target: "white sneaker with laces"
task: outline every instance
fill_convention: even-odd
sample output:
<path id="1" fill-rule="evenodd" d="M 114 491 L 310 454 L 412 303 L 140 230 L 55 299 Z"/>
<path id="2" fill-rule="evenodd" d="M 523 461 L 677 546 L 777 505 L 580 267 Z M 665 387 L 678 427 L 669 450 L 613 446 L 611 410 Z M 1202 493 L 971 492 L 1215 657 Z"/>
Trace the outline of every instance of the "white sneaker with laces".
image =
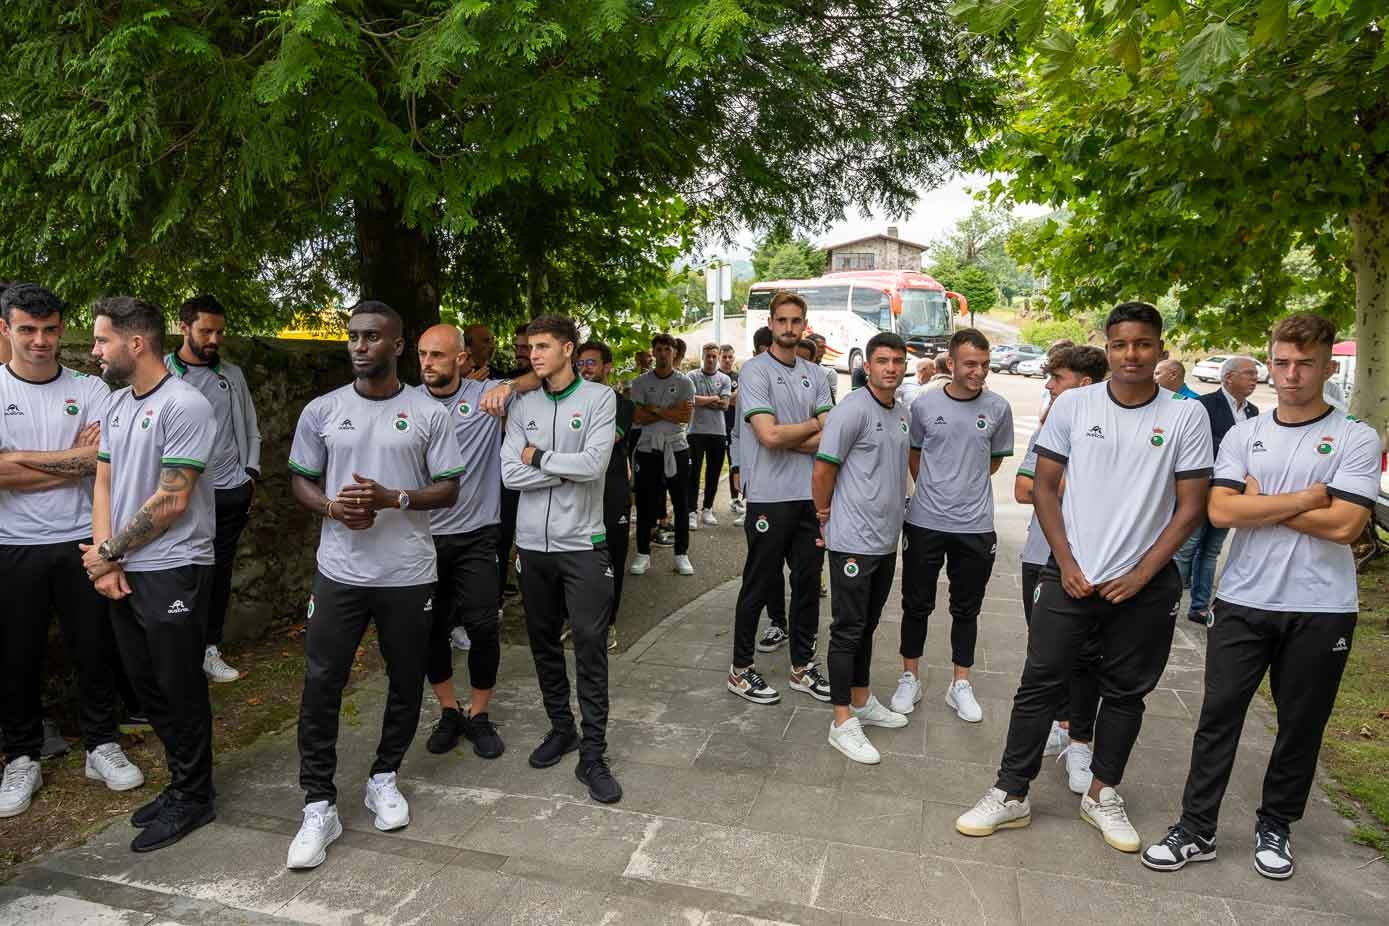
<path id="1" fill-rule="evenodd" d="M 900 728 L 908 725 L 909 719 L 906 715 L 889 709 L 876 699 L 876 696 L 870 693 L 868 700 L 862 707 L 851 706 L 851 711 L 861 724 L 867 726 L 876 726 L 886 728 Z"/>
<path id="2" fill-rule="evenodd" d="M 1044 757 L 1057 756 L 1064 752 L 1070 742 L 1068 731 L 1054 720 L 1043 753 Z"/>
<path id="3" fill-rule="evenodd" d="M 343 831 L 335 806 L 324 800 L 305 805 L 303 812 L 303 822 L 288 851 L 286 867 L 295 870 L 316 868 L 326 860 L 326 847 L 340 837 Z"/>
<path id="4" fill-rule="evenodd" d="M 145 782 L 145 778 L 141 770 L 128 759 L 119 743 L 111 742 L 102 745 L 86 753 L 85 774 L 86 779 L 103 781 L 110 790 L 119 792 L 141 787 Z"/>
<path id="5" fill-rule="evenodd" d="M 971 684 L 968 679 L 959 679 L 952 682 L 946 693 L 946 703 L 953 709 L 962 720 L 972 723 L 979 723 L 982 719 L 982 710 L 975 697 Z"/>
<path id="6" fill-rule="evenodd" d="M 704 509 L 701 514 L 701 524 L 708 526 L 717 526 L 719 523 L 712 509 Z"/>
<path id="7" fill-rule="evenodd" d="M 469 651 L 471 648 L 471 641 L 466 629 L 462 626 L 457 626 L 450 631 L 450 643 L 453 649 L 460 651 Z"/>
<path id="8" fill-rule="evenodd" d="M 990 836 L 999 829 L 1024 827 L 1030 824 L 1030 803 L 1026 797 L 1020 800 L 1009 801 L 1004 791 L 997 788 L 990 788 L 974 807 L 956 819 L 956 830 L 962 834 L 969 836 Z"/>
<path id="9" fill-rule="evenodd" d="M 829 744 L 853 761 L 863 764 L 879 764 L 881 760 L 880 752 L 868 741 L 858 717 L 852 716 L 841 725 L 831 722 L 828 738 Z"/>
<path id="10" fill-rule="evenodd" d="M 1112 787 L 1105 787 L 1101 790 L 1099 800 L 1093 800 L 1087 795 L 1082 797 L 1080 812 L 1083 819 L 1100 830 L 1107 844 L 1120 851 L 1130 853 L 1138 852 L 1141 847 L 1139 836 L 1127 817 L 1123 800 Z"/>
<path id="11" fill-rule="evenodd" d="M 365 806 L 375 815 L 374 824 L 378 830 L 391 831 L 407 826 L 410 821 L 408 802 L 397 788 L 397 773 L 380 773 L 370 777 L 368 782 L 365 800 Z"/>
<path id="12" fill-rule="evenodd" d="M 40 764 L 27 756 L 21 756 L 9 762 L 4 769 L 3 778 L 0 782 L 0 818 L 4 818 L 17 816 L 28 810 L 32 801 L 32 796 L 42 787 L 42 778 Z"/>
<path id="13" fill-rule="evenodd" d="M 218 646 L 210 645 L 205 648 L 203 671 L 212 682 L 225 683 L 233 682 L 239 679 L 240 675 L 239 671 L 231 667 L 224 661 Z"/>
<path id="14" fill-rule="evenodd" d="M 915 704 L 921 701 L 923 696 L 921 684 L 915 675 L 908 671 L 904 671 L 900 677 L 898 685 L 889 702 L 892 710 L 900 714 L 909 714 L 914 711 Z"/>
<path id="15" fill-rule="evenodd" d="M 1080 795 L 1087 794 L 1093 781 L 1093 774 L 1091 770 L 1092 748 L 1090 744 L 1071 741 L 1058 758 L 1058 763 L 1064 757 L 1068 780 L 1068 786 L 1073 793 Z"/>
<path id="16" fill-rule="evenodd" d="M 730 503 L 729 507 L 731 512 L 735 514 L 741 514 L 745 511 L 746 503 L 740 498 L 735 498 Z"/>
<path id="17" fill-rule="evenodd" d="M 687 555 L 676 555 L 674 558 L 674 570 L 679 574 L 685 576 L 694 575 L 695 570 Z"/>
<path id="18" fill-rule="evenodd" d="M 743 527 L 746 519 L 746 511 L 739 511 L 733 522 L 735 526 Z"/>
<path id="19" fill-rule="evenodd" d="M 628 569 L 629 573 L 633 575 L 643 575 L 650 569 L 650 555 L 637 553 L 634 557 Z"/>
<path id="20" fill-rule="evenodd" d="M 696 531 L 700 529 L 700 520 L 697 512 L 691 511 L 688 516 L 688 522 L 689 530 Z"/>

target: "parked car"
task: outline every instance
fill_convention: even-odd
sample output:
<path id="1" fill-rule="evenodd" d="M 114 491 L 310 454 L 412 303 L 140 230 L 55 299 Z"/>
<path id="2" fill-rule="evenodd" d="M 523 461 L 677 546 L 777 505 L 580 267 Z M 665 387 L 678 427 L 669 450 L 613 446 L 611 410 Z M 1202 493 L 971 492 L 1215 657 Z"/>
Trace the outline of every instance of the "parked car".
<path id="1" fill-rule="evenodd" d="M 1230 355 L 1217 355 L 1201 360 L 1193 367 L 1192 374 L 1199 380 L 1206 383 L 1216 383 L 1221 381 L 1221 366 L 1228 359 Z M 1269 382 L 1269 372 L 1267 367 L 1255 359 L 1259 382 L 1264 383 Z"/>
<path id="2" fill-rule="evenodd" d="M 1016 373 L 1029 377 L 1046 377 L 1045 357 L 1033 357 L 1023 360 L 1017 364 Z"/>
<path id="3" fill-rule="evenodd" d="M 990 369 L 995 372 L 1002 371 L 1010 373 L 1018 373 L 1017 367 L 1022 361 L 1033 358 L 1046 358 L 1046 349 L 1032 345 L 1017 345 L 991 356 L 990 363 Z"/>

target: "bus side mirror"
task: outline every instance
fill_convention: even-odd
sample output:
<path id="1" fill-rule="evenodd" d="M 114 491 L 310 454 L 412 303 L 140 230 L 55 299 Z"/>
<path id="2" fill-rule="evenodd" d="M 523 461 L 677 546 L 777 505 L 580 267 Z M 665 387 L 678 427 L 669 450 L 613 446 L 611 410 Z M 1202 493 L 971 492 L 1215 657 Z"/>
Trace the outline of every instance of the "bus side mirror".
<path id="1" fill-rule="evenodd" d="M 969 314 L 968 302 L 965 296 L 956 292 L 946 291 L 945 295 L 947 299 L 952 299 L 956 301 L 958 305 L 958 314 L 963 315 Z"/>

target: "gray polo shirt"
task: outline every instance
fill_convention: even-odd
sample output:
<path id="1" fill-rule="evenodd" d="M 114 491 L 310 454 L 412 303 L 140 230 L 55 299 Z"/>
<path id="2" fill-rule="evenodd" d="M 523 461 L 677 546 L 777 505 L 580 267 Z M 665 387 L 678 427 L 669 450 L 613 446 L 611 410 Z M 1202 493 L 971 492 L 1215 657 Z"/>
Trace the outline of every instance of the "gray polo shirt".
<path id="1" fill-rule="evenodd" d="M 379 399 L 363 397 L 351 383 L 309 402 L 300 415 L 288 461 L 292 470 L 310 479 L 322 479 L 326 496 L 333 498 L 358 474 L 396 490 L 415 490 L 440 480 L 457 478 L 465 471 L 458 441 L 444 406 L 411 388 L 402 387 L 394 396 Z M 436 582 L 436 556 L 430 528 L 430 511 L 388 509 L 378 511 L 372 528 L 354 532 L 336 520 L 323 517 L 317 554 L 318 569 L 328 578 L 346 585 L 400 587 Z"/>
<path id="2" fill-rule="evenodd" d="M 1045 566 L 1051 556 L 1049 544 L 1041 527 L 1034 508 L 1027 530 L 1026 539 L 1021 555 L 1021 562 L 1028 565 Z M 1026 476 L 1035 480 L 1037 459 L 1036 446 L 1039 432 L 1034 432 L 1030 439 L 1023 459 L 1018 470 L 1018 475 Z"/>
<path id="3" fill-rule="evenodd" d="M 688 427 L 688 434 L 700 434 L 724 437 L 726 433 L 725 411 L 717 408 L 696 406 L 693 411 L 693 415 Z M 724 373 L 716 370 L 713 374 L 706 375 L 701 369 L 688 375 L 697 396 L 730 398 L 733 388 L 732 380 Z"/>
<path id="4" fill-rule="evenodd" d="M 816 458 L 840 467 L 831 502 L 831 514 L 824 531 L 826 547 L 833 552 L 878 556 L 895 553 L 903 522 L 903 506 L 908 480 L 908 411 L 895 401 L 890 407 L 881 404 L 868 387 L 854 391 L 828 414 Z"/>
<path id="5" fill-rule="evenodd" d="M 695 388 L 689 377 L 677 370 L 664 377 L 658 376 L 653 370 L 639 376 L 632 385 L 629 398 L 638 406 L 645 405 L 661 409 L 666 409 L 687 401 L 692 401 L 695 394 Z M 688 449 L 687 425 L 663 420 L 641 424 L 637 452 L 651 452 L 653 435 L 662 435 L 671 442 L 670 449 L 678 451 Z"/>
<path id="6" fill-rule="evenodd" d="M 248 482 L 251 478 L 241 463 L 236 436 L 233 430 L 233 404 L 235 400 L 227 378 L 221 373 L 222 361 L 215 365 L 188 363 L 179 358 L 182 379 L 200 392 L 212 407 L 216 430 L 213 448 L 204 477 L 210 479 L 215 489 L 222 490 L 237 488 Z M 171 366 L 173 361 L 168 359 L 165 366 Z"/>
<path id="7" fill-rule="evenodd" d="M 71 449 L 78 433 L 89 424 L 101 420 L 111 393 L 100 377 L 61 367 L 55 377 L 45 382 L 30 382 L 19 377 L 9 365 L 0 370 L 0 452 L 27 451 L 47 452 Z M 94 479 L 71 480 L 50 489 L 27 492 L 0 489 L 0 545 L 40 545 L 81 540 L 92 536 L 91 505 Z"/>
<path id="8" fill-rule="evenodd" d="M 920 392 L 911 407 L 910 442 L 921 452 L 915 491 L 905 520 L 913 526 L 950 533 L 987 533 L 994 530 L 994 511 L 990 469 L 993 459 L 1012 455 L 1014 442 L 1013 419 L 1010 404 L 999 394 L 986 390 L 967 400 L 953 398 L 944 387 Z"/>
<path id="9" fill-rule="evenodd" d="M 158 386 L 141 397 L 128 386 L 111 394 L 103 421 L 98 459 L 110 464 L 110 523 L 113 536 L 122 530 L 159 488 L 161 468 L 182 467 L 204 473 L 215 442 L 216 425 L 210 405 L 197 389 L 168 373 Z M 191 565 L 210 565 L 214 563 L 215 497 L 213 482 L 201 475 L 195 482 L 187 508 L 162 535 L 123 557 L 122 566 L 126 572 L 151 572 Z"/>
<path id="10" fill-rule="evenodd" d="M 1276 409 L 1238 423 L 1224 436 L 1212 483 L 1245 492 L 1247 476 L 1255 477 L 1263 494 L 1272 495 L 1297 491 L 1317 483 L 1326 484 L 1331 496 L 1373 509 L 1379 488 L 1381 443 L 1373 428 L 1333 409 L 1319 419 L 1291 426 L 1278 422 Z M 1282 524 L 1236 530 L 1218 592 L 1218 599 L 1252 608 L 1292 612 L 1350 613 L 1358 610 L 1356 570 L 1351 547 L 1302 533 Z"/>
<path id="11" fill-rule="evenodd" d="M 804 422 L 832 408 L 828 385 L 819 367 L 797 356 L 794 366 L 784 365 L 769 351 L 750 359 L 740 371 L 738 396 L 739 422 L 739 462 L 742 481 L 749 502 L 766 503 L 811 499 L 810 481 L 813 464 L 813 455 L 792 450 L 767 448 L 759 442 L 750 422 L 757 415 L 770 415 L 776 424 L 794 424 Z"/>
<path id="12" fill-rule="evenodd" d="M 439 403 L 451 422 L 459 445 L 463 468 L 459 481 L 459 495 L 454 507 L 430 511 L 431 532 L 436 536 L 467 533 L 500 522 L 501 479 L 500 454 L 505 420 L 482 411 L 479 407 L 482 394 L 501 383 L 497 380 L 478 381 L 463 379 L 457 391 L 446 396 L 435 395 L 423 384 L 415 388 L 425 397 Z"/>
<path id="13" fill-rule="evenodd" d="M 1064 464 L 1067 487 L 1062 499 L 1063 523 L 1071 551 L 1087 581 L 1097 585 L 1130 572 L 1150 549 L 1170 522 L 1176 507 L 1176 481 L 1189 478 L 1209 479 L 1213 468 L 1212 437 L 1205 406 L 1162 388 L 1153 399 L 1139 406 L 1124 406 L 1112 397 L 1107 381 L 1068 390 L 1054 401 L 1036 443 L 1036 454 Z"/>

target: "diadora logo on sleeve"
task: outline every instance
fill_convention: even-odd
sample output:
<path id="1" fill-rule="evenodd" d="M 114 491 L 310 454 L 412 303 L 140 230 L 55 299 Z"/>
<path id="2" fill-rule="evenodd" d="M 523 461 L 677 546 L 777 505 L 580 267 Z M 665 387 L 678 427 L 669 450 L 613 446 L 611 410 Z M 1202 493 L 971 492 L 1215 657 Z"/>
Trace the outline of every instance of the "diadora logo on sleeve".
<path id="1" fill-rule="evenodd" d="M 1251 446 L 1251 453 L 1263 453 L 1268 451 L 1262 440 L 1254 440 Z"/>
<path id="2" fill-rule="evenodd" d="M 355 430 L 355 427 L 350 419 L 351 418 L 344 418 L 340 423 L 337 430 L 342 431 L 351 431 Z"/>
<path id="3" fill-rule="evenodd" d="M 944 425 L 947 423 L 945 418 L 941 415 L 937 415 L 933 423 L 937 425 Z"/>
<path id="4" fill-rule="evenodd" d="M 16 403 L 11 403 L 6 406 L 5 413 L 5 417 L 14 416 L 22 416 L 24 414 L 20 408 Z"/>
<path id="5" fill-rule="evenodd" d="M 409 431 L 411 426 L 409 419 L 408 413 L 404 411 L 399 411 L 393 423 L 394 428 L 398 431 L 403 433 Z"/>
<path id="6" fill-rule="evenodd" d="M 1086 432 L 1086 436 L 1093 438 L 1104 439 L 1105 436 L 1102 427 L 1098 425 L 1093 425 Z"/>
<path id="7" fill-rule="evenodd" d="M 537 423 L 534 419 L 529 419 L 525 427 L 525 431 L 538 431 L 539 429 Z"/>

